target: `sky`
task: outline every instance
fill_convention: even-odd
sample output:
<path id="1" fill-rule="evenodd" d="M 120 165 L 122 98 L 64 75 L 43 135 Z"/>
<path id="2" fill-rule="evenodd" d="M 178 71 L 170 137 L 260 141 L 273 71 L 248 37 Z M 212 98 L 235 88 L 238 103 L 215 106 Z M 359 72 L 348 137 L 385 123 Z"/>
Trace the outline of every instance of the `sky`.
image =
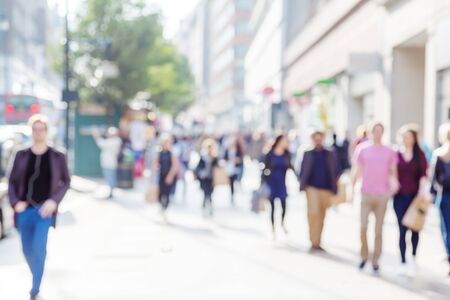
<path id="1" fill-rule="evenodd" d="M 190 14 L 193 10 L 198 2 L 198 0 L 155 0 L 149 2 L 157 4 L 161 7 L 163 13 L 165 25 L 165 37 L 169 38 L 173 37 L 177 31 L 179 27 L 180 22 Z"/>
<path id="2" fill-rule="evenodd" d="M 178 30 L 180 22 L 191 13 L 197 4 L 199 0 L 148 0 L 149 5 L 156 5 L 160 7 L 162 11 L 164 19 L 164 34 L 166 38 L 170 39 L 175 35 Z M 70 8 L 72 11 L 77 9 L 75 8 L 84 0 L 70 0 Z M 64 13 L 64 8 L 65 0 L 48 0 L 49 3 L 61 3 L 61 9 Z"/>

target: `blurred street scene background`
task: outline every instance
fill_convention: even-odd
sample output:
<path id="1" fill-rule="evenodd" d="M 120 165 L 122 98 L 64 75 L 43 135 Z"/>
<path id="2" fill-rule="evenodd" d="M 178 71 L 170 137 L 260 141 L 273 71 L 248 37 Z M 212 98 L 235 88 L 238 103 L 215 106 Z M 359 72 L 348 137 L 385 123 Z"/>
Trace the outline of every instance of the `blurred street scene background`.
<path id="1" fill-rule="evenodd" d="M 0 300 L 26 299 L 30 279 L 7 197 L 9 167 L 17 150 L 31 143 L 32 133 L 26 122 L 37 112 L 49 117 L 49 143 L 67 155 L 73 186 L 60 208 L 59 227 L 50 233 L 48 261 L 43 286 L 44 299 L 254 299 L 450 299 L 449 256 L 442 207 L 430 204 L 420 238 L 417 259 L 405 271 L 400 260 L 398 217 L 389 201 L 384 228 L 382 266 L 381 273 L 359 272 L 361 196 L 346 190 L 346 199 L 328 209 L 322 241 L 324 251 L 311 251 L 308 233 L 308 205 L 298 181 L 304 152 L 312 146 L 311 132 L 323 133 L 324 145 L 336 154 L 339 174 L 347 179 L 345 188 L 350 189 L 351 170 L 358 147 L 371 139 L 371 122 L 384 124 L 384 143 L 401 152 L 404 142 L 398 132 L 406 124 L 414 123 L 420 134 L 416 140 L 431 167 L 433 150 L 447 143 L 439 137 L 439 127 L 450 120 L 450 1 L 446 0 L 69 0 L 0 0 L 0 238 Z M 287 172 L 287 213 L 281 229 L 270 226 L 270 197 L 263 182 L 268 153 L 275 138 L 282 133 L 286 138 L 286 151 L 293 168 Z M 278 212 L 281 208 L 276 201 L 275 224 L 281 224 Z M 370 223 L 369 244 L 374 239 Z M 432 166 L 427 173 L 431 180 Z"/>

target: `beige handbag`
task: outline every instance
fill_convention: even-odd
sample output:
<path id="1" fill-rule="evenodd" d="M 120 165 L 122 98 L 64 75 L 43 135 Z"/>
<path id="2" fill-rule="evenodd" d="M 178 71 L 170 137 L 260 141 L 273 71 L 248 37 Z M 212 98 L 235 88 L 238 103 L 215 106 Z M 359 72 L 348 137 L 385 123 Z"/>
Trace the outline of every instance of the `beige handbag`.
<path id="1" fill-rule="evenodd" d="M 344 203 L 351 202 L 350 187 L 350 178 L 348 173 L 343 173 L 340 177 L 337 184 L 337 194 L 332 196 L 332 205 L 336 205 Z"/>
<path id="2" fill-rule="evenodd" d="M 406 227 L 414 231 L 418 232 L 423 229 L 425 222 L 426 217 L 430 204 L 423 195 L 418 195 L 413 201 L 409 207 L 402 220 L 402 224 Z"/>
<path id="3" fill-rule="evenodd" d="M 223 185 L 229 185 L 230 183 L 229 175 L 228 174 L 225 167 L 218 166 L 213 168 L 213 184 L 214 186 Z"/>
<path id="4" fill-rule="evenodd" d="M 158 201 L 159 191 L 159 187 L 156 185 L 150 185 L 150 186 L 145 196 L 145 201 L 148 203 L 155 203 Z"/>

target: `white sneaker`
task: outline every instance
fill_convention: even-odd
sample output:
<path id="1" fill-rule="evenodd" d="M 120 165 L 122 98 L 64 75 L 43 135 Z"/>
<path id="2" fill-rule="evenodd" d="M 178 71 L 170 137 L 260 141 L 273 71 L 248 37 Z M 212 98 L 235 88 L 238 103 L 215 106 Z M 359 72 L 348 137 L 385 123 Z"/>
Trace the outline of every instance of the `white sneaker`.
<path id="1" fill-rule="evenodd" d="M 168 223 L 167 214 L 167 213 L 165 209 L 161 209 L 161 212 L 160 212 L 163 222 L 167 224 Z"/>
<path id="2" fill-rule="evenodd" d="M 408 272 L 411 276 L 415 276 L 417 273 L 418 266 L 417 265 L 416 259 L 414 258 L 409 265 L 409 272 Z"/>
<path id="3" fill-rule="evenodd" d="M 401 263 L 398 268 L 398 274 L 401 275 L 406 275 L 408 272 L 408 265 L 405 263 Z"/>

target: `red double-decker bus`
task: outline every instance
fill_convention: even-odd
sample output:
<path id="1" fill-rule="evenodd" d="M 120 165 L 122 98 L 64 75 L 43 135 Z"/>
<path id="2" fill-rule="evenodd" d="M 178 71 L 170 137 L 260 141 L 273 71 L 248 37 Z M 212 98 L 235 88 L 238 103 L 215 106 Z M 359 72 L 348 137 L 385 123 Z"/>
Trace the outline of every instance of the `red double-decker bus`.
<path id="1" fill-rule="evenodd" d="M 12 94 L 8 94 L 3 96 L 3 124 L 21 124 L 26 123 L 29 118 L 34 114 L 41 112 L 41 106 L 40 102 L 38 98 L 32 95 Z"/>

